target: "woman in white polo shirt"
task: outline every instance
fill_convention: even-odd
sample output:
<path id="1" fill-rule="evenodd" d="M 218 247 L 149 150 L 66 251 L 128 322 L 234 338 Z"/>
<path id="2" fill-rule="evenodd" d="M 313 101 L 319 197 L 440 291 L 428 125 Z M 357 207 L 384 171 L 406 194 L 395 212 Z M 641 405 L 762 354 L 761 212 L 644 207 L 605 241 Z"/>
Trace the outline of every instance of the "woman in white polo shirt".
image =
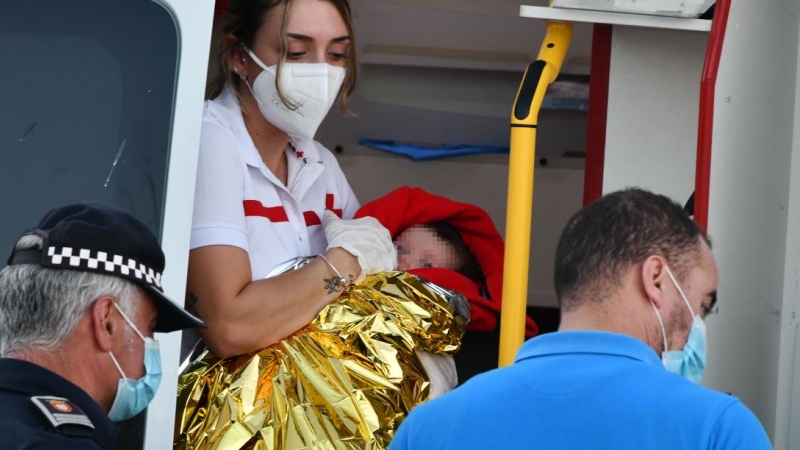
<path id="1" fill-rule="evenodd" d="M 337 98 L 342 112 L 348 112 L 344 104 L 354 88 L 357 71 L 348 0 L 231 0 L 223 23 L 224 36 L 219 78 L 211 84 L 204 113 L 194 209 L 186 302 L 209 326 L 201 334 L 211 350 L 220 358 L 258 350 L 286 337 L 309 323 L 324 306 L 339 296 L 344 286 L 369 272 L 393 269 L 396 258 L 389 234 L 374 218 L 351 220 L 359 205 L 333 154 L 312 139 L 320 123 Z M 297 256 L 323 255 L 301 269 L 272 278 L 263 279 L 275 266 Z"/>

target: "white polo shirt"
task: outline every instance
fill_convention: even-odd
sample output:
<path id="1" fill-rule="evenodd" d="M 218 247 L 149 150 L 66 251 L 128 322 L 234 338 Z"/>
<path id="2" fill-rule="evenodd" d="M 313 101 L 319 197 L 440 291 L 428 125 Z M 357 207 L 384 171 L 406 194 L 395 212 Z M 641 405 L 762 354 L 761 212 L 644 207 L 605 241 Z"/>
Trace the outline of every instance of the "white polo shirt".
<path id="1" fill-rule="evenodd" d="M 360 206 L 335 157 L 319 143 L 313 140 L 293 139 L 286 151 L 288 163 L 288 186 L 284 186 L 265 165 L 245 127 L 238 102 L 227 86 L 216 99 L 206 102 L 203 117 L 192 228 L 190 245 L 192 249 L 212 245 L 229 245 L 242 248 L 249 253 L 253 280 L 261 279 L 276 265 L 296 257 L 320 254 L 325 251 L 327 243 L 321 221 L 324 210 L 332 210 L 345 219 L 351 219 Z"/>

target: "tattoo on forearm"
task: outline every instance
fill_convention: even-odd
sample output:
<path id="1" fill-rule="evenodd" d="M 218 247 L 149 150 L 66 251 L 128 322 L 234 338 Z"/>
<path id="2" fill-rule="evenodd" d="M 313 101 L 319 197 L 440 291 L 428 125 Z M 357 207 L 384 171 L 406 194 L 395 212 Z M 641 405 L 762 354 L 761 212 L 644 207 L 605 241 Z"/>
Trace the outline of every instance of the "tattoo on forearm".
<path id="1" fill-rule="evenodd" d="M 347 291 L 352 286 L 352 282 L 353 276 L 349 274 L 348 278 L 340 277 L 322 278 L 325 283 L 325 288 L 328 294 L 333 294 L 331 293 L 338 292 Z"/>
<path id="2" fill-rule="evenodd" d="M 324 278 L 323 280 L 325 284 L 325 288 L 328 294 L 330 294 L 344 290 L 344 287 L 341 281 L 342 279 L 338 277 L 331 278 Z"/>
<path id="3" fill-rule="evenodd" d="M 188 293 L 187 295 L 186 302 L 186 310 L 195 315 L 199 317 L 199 316 L 196 311 L 195 306 L 199 299 L 196 295 L 192 293 Z"/>

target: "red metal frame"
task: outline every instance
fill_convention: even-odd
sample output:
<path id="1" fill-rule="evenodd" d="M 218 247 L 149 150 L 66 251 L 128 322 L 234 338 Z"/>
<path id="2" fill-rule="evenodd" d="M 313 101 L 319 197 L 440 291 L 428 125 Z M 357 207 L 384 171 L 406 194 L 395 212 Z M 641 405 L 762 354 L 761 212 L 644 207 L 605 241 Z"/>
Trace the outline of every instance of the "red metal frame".
<path id="1" fill-rule="evenodd" d="M 730 8 L 730 0 L 717 0 L 709 38 L 700 87 L 700 98 L 696 171 L 695 182 L 694 219 L 703 229 L 707 229 L 708 221 L 711 157 L 716 83 Z"/>
<path id="2" fill-rule="evenodd" d="M 583 201 L 585 206 L 602 196 L 607 117 L 612 31 L 612 25 L 596 24 L 593 29 L 590 86 L 588 115 L 584 187 Z"/>

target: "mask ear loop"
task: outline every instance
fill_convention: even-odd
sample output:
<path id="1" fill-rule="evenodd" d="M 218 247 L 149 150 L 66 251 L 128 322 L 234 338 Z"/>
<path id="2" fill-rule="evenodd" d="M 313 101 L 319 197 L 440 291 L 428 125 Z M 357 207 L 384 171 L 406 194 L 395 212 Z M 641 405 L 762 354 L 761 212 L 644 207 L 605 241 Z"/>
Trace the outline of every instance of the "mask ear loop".
<path id="1" fill-rule="evenodd" d="M 240 78 L 248 88 L 250 91 L 253 97 L 259 105 L 263 107 L 264 106 L 262 102 L 260 101 L 253 88 L 249 81 L 248 77 L 244 75 L 240 75 Z"/>
<path id="2" fill-rule="evenodd" d="M 115 301 L 113 304 L 123 318 L 134 331 L 143 341 L 147 342 L 147 340 L 139 331 L 133 323 L 127 316 L 119 307 Z M 112 352 L 109 351 L 109 356 L 111 357 L 112 361 L 116 367 L 123 378 L 127 378 L 118 362 L 114 356 Z"/>
<path id="3" fill-rule="evenodd" d="M 245 50 L 252 60 L 263 70 L 269 70 L 269 69 L 248 47 L 244 46 L 244 50 Z"/>
<path id="4" fill-rule="evenodd" d="M 656 313 L 659 324 L 662 332 L 663 346 L 663 352 L 669 351 L 668 346 L 666 335 L 665 328 L 662 318 L 659 311 L 654 302 L 650 299 L 652 305 Z M 662 359 L 664 358 L 662 354 Z"/>
<path id="5" fill-rule="evenodd" d="M 112 361 L 118 370 L 122 377 L 123 378 L 127 378 L 118 362 L 114 356 L 112 352 L 109 352 L 110 358 L 111 356 Z"/>
<path id="6" fill-rule="evenodd" d="M 243 74 L 239 74 L 241 81 L 245 84 L 260 107 L 264 107 L 263 103 L 260 100 L 256 94 L 247 76 Z M 263 63 L 247 46 L 243 46 L 244 49 L 254 62 L 265 71 L 267 70 L 266 66 Z M 242 58 L 242 62 L 244 63 L 244 58 Z"/>
<path id="7" fill-rule="evenodd" d="M 672 273 L 668 266 L 665 265 L 666 272 L 681 296 L 689 310 L 693 318 L 696 316 L 683 290 Z"/>
<path id="8" fill-rule="evenodd" d="M 140 332 L 130 319 L 127 316 L 119 307 L 116 302 L 114 302 L 114 306 L 119 312 L 123 318 L 128 324 L 143 341 L 147 340 L 144 335 Z"/>

